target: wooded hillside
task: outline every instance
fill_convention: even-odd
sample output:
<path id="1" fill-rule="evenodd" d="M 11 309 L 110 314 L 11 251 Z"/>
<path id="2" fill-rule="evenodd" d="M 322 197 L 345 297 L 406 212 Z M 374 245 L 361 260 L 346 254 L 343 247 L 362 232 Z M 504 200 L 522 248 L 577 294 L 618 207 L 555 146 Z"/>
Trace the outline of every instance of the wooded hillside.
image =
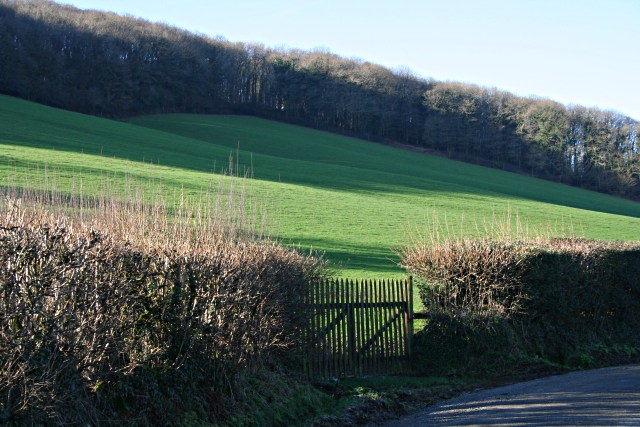
<path id="1" fill-rule="evenodd" d="M 328 52 L 268 48 L 260 45 L 230 42 L 131 17 L 96 11 L 84 11 L 45 0 L 0 0 L 0 92 L 71 110 L 98 115 L 119 117 L 161 112 L 215 113 L 222 112 L 252 114 L 380 141 L 412 144 L 444 153 L 450 157 L 516 171 L 599 191 L 640 199 L 638 139 L 639 124 L 623 114 L 578 106 L 566 106 L 546 99 L 522 98 L 506 92 L 464 84 L 438 82 L 418 77 L 407 70 L 392 70 L 361 60 L 343 58 Z"/>

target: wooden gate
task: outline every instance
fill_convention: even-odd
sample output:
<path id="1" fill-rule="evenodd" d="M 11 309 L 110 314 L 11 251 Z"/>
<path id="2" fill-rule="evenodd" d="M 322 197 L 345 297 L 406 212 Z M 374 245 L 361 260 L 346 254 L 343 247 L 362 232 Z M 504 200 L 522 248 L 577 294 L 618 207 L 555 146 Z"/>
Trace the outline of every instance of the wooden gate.
<path id="1" fill-rule="evenodd" d="M 309 317 L 307 327 L 304 333 L 304 369 L 311 378 L 325 378 L 376 373 L 400 373 L 408 367 L 411 350 L 411 341 L 413 329 L 412 282 L 410 278 L 405 280 L 372 280 L 354 281 L 341 279 L 329 280 L 311 284 L 306 300 Z"/>

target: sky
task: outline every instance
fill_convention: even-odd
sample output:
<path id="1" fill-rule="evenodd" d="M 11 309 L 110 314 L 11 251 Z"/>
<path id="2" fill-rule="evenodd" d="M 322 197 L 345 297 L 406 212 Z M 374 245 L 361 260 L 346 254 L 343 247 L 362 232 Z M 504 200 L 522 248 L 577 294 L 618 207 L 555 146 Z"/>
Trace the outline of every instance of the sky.
<path id="1" fill-rule="evenodd" d="M 297 48 L 307 50 L 320 48 L 345 57 L 362 59 L 394 69 L 407 67 L 420 77 L 477 84 L 509 91 L 518 95 L 548 98 L 566 104 L 576 104 L 620 112 L 640 121 L 640 0 L 302 0 L 57 0 L 80 8 L 106 10 L 169 24 L 214 37 L 221 36 L 230 41 L 255 42 L 271 47 Z"/>

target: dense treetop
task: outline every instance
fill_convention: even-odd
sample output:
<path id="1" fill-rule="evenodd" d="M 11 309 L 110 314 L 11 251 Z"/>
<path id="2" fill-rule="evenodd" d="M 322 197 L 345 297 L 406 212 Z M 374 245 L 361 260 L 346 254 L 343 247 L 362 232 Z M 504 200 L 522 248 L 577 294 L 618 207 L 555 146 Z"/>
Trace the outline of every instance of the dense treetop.
<path id="1" fill-rule="evenodd" d="M 417 77 L 408 70 L 392 70 L 361 60 L 347 59 L 328 52 L 268 48 L 261 45 L 230 42 L 131 17 L 96 11 L 85 11 L 44 0 L 0 0 L 0 92 L 84 113 L 119 117 L 160 112 L 235 113 L 252 114 L 375 140 L 415 145 L 459 159 L 512 170 L 600 191 L 635 198 L 640 198 L 638 139 L 639 123 L 619 113 L 578 106 L 566 106 L 546 99 L 524 98 L 502 91 L 465 84 L 438 82 Z"/>

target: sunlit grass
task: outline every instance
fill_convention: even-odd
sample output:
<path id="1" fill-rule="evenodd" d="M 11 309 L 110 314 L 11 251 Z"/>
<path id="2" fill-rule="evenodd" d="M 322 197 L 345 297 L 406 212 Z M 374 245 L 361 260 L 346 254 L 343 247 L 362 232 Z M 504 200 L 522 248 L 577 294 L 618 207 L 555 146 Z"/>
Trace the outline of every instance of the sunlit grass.
<path id="1" fill-rule="evenodd" d="M 447 219 L 461 234 L 476 234 L 482 221 L 510 210 L 517 214 L 522 223 L 532 227 L 552 223 L 570 223 L 576 235 L 598 239 L 637 240 L 640 236 L 640 204 L 634 202 L 527 177 L 396 149 L 355 139 L 245 116 L 203 116 L 175 115 L 140 117 L 125 123 L 60 111 L 7 97 L 0 98 L 0 179 L 6 184 L 30 170 L 47 168 L 59 176 L 58 188 L 68 190 L 81 181 L 85 190 L 97 189 L 104 177 L 120 181 L 126 176 L 154 180 L 169 195 L 180 192 L 196 196 L 226 178 L 220 172 L 254 175 L 248 188 L 268 213 L 270 232 L 283 243 L 326 252 L 338 274 L 353 277 L 402 276 L 393 249 L 409 244 L 416 230 L 427 226 L 434 214 Z"/>

